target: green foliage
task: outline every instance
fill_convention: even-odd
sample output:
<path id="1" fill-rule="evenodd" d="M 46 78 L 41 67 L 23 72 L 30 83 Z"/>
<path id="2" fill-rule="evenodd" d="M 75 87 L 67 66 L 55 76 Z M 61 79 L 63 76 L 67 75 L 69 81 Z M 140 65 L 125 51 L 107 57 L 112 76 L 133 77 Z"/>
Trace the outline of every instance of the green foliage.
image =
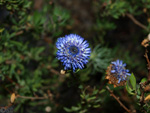
<path id="1" fill-rule="evenodd" d="M 110 15 L 114 18 L 117 19 L 120 18 L 118 17 L 122 15 L 125 14 L 126 11 L 127 13 L 128 8 L 125 6 L 129 6 L 129 5 L 127 1 L 122 1 L 116 0 L 115 2 L 110 0 L 108 0 L 107 3 L 106 11 L 107 9 L 108 11 L 109 12 L 104 12 L 104 15 L 108 15 L 106 16 Z"/>
<path id="2" fill-rule="evenodd" d="M 142 102 L 141 98 L 145 99 L 150 93 L 144 90 L 145 86 L 147 89 L 150 84 L 142 85 L 148 81 L 146 63 L 143 57 L 145 51 L 141 46 L 141 42 L 150 30 L 150 0 L 104 0 L 82 1 L 79 0 L 75 1 L 66 1 L 44 0 L 0 0 L 0 107 L 10 105 L 10 96 L 12 92 L 23 97 L 16 97 L 14 111 L 16 113 L 45 113 L 47 107 L 50 107 L 51 113 L 64 113 L 68 112 L 79 113 L 93 113 L 102 112 L 106 113 L 113 112 L 125 112 L 117 102 L 111 97 L 109 92 L 104 88 L 107 84 L 105 80 L 106 69 L 112 60 L 120 59 L 127 64 L 128 69 L 133 71 L 130 78 L 128 79 L 125 87 L 114 88 L 110 85 L 111 89 L 114 89 L 113 93 L 120 98 L 120 101 L 124 103 L 129 109 L 130 107 L 140 112 L 142 111 L 149 112 L 150 104 L 148 100 Z M 72 71 L 68 71 L 65 75 L 59 73 L 63 69 L 63 65 L 56 59 L 56 48 L 55 43 L 58 37 L 63 37 L 65 34 L 75 33 L 80 35 L 90 42 L 90 47 L 92 47 L 92 52 L 88 63 L 83 70 L 78 69 L 73 75 Z M 142 29 L 134 19 L 135 19 L 149 30 Z M 133 20 L 126 15 L 131 13 Z M 41 97 L 45 99 L 36 99 Z"/>
<path id="3" fill-rule="evenodd" d="M 73 106 L 70 108 L 64 107 L 64 110 L 67 112 L 83 113 L 85 113 L 90 112 L 90 109 L 94 109 L 92 110 L 99 108 L 100 108 L 101 104 L 101 97 L 100 99 L 99 95 L 104 92 L 100 92 L 98 89 L 94 88 L 92 92 L 87 93 L 87 89 L 90 87 L 86 87 L 84 90 L 84 88 L 81 84 L 79 87 L 81 90 L 80 98 L 81 98 L 80 102 L 76 105 L 78 106 Z"/>
<path id="4" fill-rule="evenodd" d="M 51 73 L 51 67 L 55 68 L 58 66 L 58 62 L 55 58 L 56 48 L 55 50 L 55 45 L 51 44 L 52 37 L 60 35 L 62 32 L 62 27 L 66 26 L 67 22 L 70 17 L 70 15 L 68 11 L 56 5 L 53 6 L 49 4 L 43 3 L 45 4 L 41 11 L 36 11 L 32 12 L 33 1 L 23 0 L 13 0 L 8 1 L 2 0 L 0 3 L 0 7 L 2 7 L 4 12 L 8 14 L 6 16 L 7 20 L 3 20 L 3 24 L 1 24 L 0 28 L 0 71 L 0 76 L 4 82 L 3 84 L 10 92 L 14 91 L 18 94 L 22 96 L 26 96 L 33 97 L 36 95 L 41 96 L 48 95 L 44 92 L 49 89 L 42 90 L 43 87 L 48 86 L 54 84 L 57 79 L 56 74 Z M 38 101 L 31 102 L 31 100 L 21 99 L 17 99 L 15 105 L 16 103 L 15 111 L 22 113 L 27 112 L 31 112 L 31 109 L 25 110 L 23 106 L 27 105 L 31 107 L 36 106 Z M 5 94 L 10 95 L 9 93 L 7 94 L 5 89 L 2 89 L 4 98 Z M 52 103 L 48 100 L 44 101 L 48 104 Z M 0 107 L 2 102 L 4 100 L 0 100 Z M 53 74 L 55 77 L 50 76 Z M 49 88 L 52 90 L 54 88 Z M 40 107 L 37 111 L 41 109 Z M 42 110 L 44 111 L 44 107 Z M 9 24 L 9 29 L 8 27 Z"/>
<path id="5" fill-rule="evenodd" d="M 90 61 L 89 65 L 92 65 L 93 67 L 93 72 L 104 72 L 107 68 L 107 67 L 110 63 L 111 59 L 112 61 L 111 54 L 111 49 L 105 47 L 105 48 L 100 45 L 97 45 L 92 51 L 90 59 Z"/>

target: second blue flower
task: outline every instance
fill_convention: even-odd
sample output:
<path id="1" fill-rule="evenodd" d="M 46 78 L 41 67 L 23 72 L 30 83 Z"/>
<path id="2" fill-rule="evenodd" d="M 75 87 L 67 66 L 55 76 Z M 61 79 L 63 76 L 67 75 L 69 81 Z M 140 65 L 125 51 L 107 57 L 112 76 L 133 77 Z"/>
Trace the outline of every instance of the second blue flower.
<path id="1" fill-rule="evenodd" d="M 124 64 L 122 60 L 117 60 L 113 62 L 111 62 L 110 66 L 108 66 L 106 73 L 106 79 L 108 79 L 110 84 L 112 84 L 115 86 L 113 87 L 121 86 L 125 85 L 127 80 L 131 74 L 130 74 L 128 69 L 126 69 L 126 65 L 125 62 Z"/>

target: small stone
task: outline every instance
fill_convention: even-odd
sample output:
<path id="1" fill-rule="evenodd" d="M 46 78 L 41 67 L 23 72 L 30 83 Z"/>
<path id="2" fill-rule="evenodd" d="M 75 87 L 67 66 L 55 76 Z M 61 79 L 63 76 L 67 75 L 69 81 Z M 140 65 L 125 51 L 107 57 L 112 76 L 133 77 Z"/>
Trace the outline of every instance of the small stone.
<path id="1" fill-rule="evenodd" d="M 50 111 L 51 113 L 52 108 L 49 106 L 48 105 L 45 109 L 45 111 L 49 113 Z"/>

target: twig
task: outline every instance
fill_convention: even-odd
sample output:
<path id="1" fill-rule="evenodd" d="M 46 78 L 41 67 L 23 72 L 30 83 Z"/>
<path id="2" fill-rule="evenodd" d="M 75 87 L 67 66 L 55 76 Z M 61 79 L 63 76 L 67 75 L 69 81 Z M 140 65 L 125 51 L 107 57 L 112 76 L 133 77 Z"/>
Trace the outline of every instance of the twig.
<path id="1" fill-rule="evenodd" d="M 105 79 L 100 86 L 99 90 L 101 91 L 104 86 L 106 83 L 107 82 L 106 79 Z"/>
<path id="2" fill-rule="evenodd" d="M 144 97 L 146 90 L 146 86 L 150 83 L 150 79 L 149 78 L 146 82 L 142 83 L 140 83 L 140 87 L 141 91 L 140 101 L 141 111 L 145 113 L 147 112 L 145 111 L 143 106 L 145 105 L 145 97 Z"/>
<path id="3" fill-rule="evenodd" d="M 140 83 L 141 94 L 140 99 L 140 105 L 142 109 L 141 110 L 141 111 L 146 113 L 146 112 L 143 107 L 145 104 L 145 97 L 144 96 L 146 91 L 147 93 L 147 87 L 146 87 L 150 82 L 150 62 L 147 54 L 148 52 L 148 50 L 146 49 L 144 57 L 146 58 L 147 64 L 148 74 L 148 78 L 146 82 L 142 83 Z"/>
<path id="4" fill-rule="evenodd" d="M 148 50 L 146 49 L 144 57 L 145 57 L 147 62 L 148 76 L 148 80 L 146 82 L 142 83 L 140 83 L 140 88 L 142 93 L 141 94 L 140 101 L 140 105 L 142 109 L 142 113 L 144 111 L 143 106 L 145 105 L 145 101 L 144 98 L 145 100 L 144 96 L 146 91 L 145 89 L 146 87 L 150 82 L 150 62 L 147 54 L 148 52 Z"/>
<path id="5" fill-rule="evenodd" d="M 61 72 L 58 71 L 52 68 L 50 64 L 49 66 L 48 64 L 47 69 L 53 73 L 54 74 L 59 75 L 59 80 L 60 82 L 64 81 L 64 76 L 65 78 L 64 74 L 65 76 L 65 71 Z"/>
<path id="6" fill-rule="evenodd" d="M 10 104 L 4 107 L 0 107 L 0 110 L 2 108 L 7 109 L 12 106 L 14 105 L 12 104 Z"/>
<path id="7" fill-rule="evenodd" d="M 48 64 L 47 69 L 49 69 L 53 74 L 60 75 L 61 77 L 62 74 L 56 70 L 54 69 L 49 65 Z"/>
<path id="8" fill-rule="evenodd" d="M 144 112 L 144 111 L 143 107 L 145 103 L 144 102 L 144 97 L 145 91 L 143 89 L 143 84 L 140 84 L 141 93 L 140 100 L 141 111 Z"/>
<path id="9" fill-rule="evenodd" d="M 16 35 L 16 36 L 20 35 L 24 33 L 22 29 L 21 31 L 17 32 Z"/>
<path id="10" fill-rule="evenodd" d="M 15 83 L 16 86 L 21 87 L 20 85 L 10 78 L 8 77 L 10 76 L 5 76 L 8 81 L 12 83 Z"/>
<path id="11" fill-rule="evenodd" d="M 7 88 L 8 87 L 3 86 L 2 86 L 5 90 L 11 94 L 12 93 L 14 93 Z"/>
<path id="12" fill-rule="evenodd" d="M 146 58 L 147 62 L 148 75 L 148 79 L 150 79 L 150 63 L 147 53 L 148 53 L 147 49 L 146 49 L 144 57 Z"/>
<path id="13" fill-rule="evenodd" d="M 134 16 L 128 13 L 126 13 L 126 16 L 132 20 L 135 24 L 147 31 L 148 31 L 147 27 L 134 18 Z"/>
<path id="14" fill-rule="evenodd" d="M 28 99 L 35 100 L 39 100 L 48 99 L 47 95 L 46 97 L 30 97 L 18 95 L 15 97 L 19 98 Z"/>
<path id="15" fill-rule="evenodd" d="M 119 99 L 119 97 L 115 96 L 115 95 L 111 89 L 110 91 L 110 89 L 107 85 L 106 88 L 110 93 L 110 97 L 111 95 L 120 105 L 121 106 L 129 113 L 131 113 L 131 112 Z"/>

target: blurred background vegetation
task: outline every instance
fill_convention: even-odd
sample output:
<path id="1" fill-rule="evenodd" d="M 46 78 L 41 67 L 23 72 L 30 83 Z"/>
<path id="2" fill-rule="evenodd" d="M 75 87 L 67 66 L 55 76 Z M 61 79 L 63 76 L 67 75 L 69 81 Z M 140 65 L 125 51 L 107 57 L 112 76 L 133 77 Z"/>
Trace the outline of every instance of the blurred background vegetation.
<path id="1" fill-rule="evenodd" d="M 130 69 L 130 72 L 134 72 L 138 83 L 143 77 L 147 77 L 146 61 L 143 56 L 145 51 L 141 45 L 141 41 L 146 38 L 150 30 L 150 0 L 0 0 L 0 106 L 7 106 L 10 102 L 10 97 L 12 93 L 19 95 L 14 104 L 14 113 L 65 113 L 69 112 L 76 113 L 122 113 L 126 111 L 110 96 L 108 91 L 105 91 L 105 71 L 112 60 L 121 59 L 127 64 L 127 68 Z M 58 37 L 59 38 L 71 33 L 75 33 L 85 38 L 89 42 L 92 49 L 91 58 L 86 68 L 86 69 L 78 71 L 73 77 L 70 73 L 64 75 L 59 73 L 61 69 L 63 69 L 62 65 L 56 58 L 56 50 L 55 43 Z M 138 109 L 138 105 L 134 97 L 131 98 L 123 87 L 114 88 L 114 91 L 120 97 L 121 101 L 131 109 Z"/>

